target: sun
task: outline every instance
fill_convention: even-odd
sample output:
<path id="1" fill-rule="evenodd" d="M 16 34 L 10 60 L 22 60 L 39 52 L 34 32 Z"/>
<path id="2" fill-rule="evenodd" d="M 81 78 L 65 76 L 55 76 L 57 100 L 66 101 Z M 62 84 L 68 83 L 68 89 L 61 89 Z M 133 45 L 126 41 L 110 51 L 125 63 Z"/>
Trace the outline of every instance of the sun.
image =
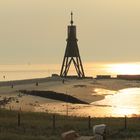
<path id="1" fill-rule="evenodd" d="M 140 64 L 110 64 L 108 65 L 107 66 L 107 71 L 114 74 L 130 74 L 135 75 L 136 74 L 140 74 Z"/>

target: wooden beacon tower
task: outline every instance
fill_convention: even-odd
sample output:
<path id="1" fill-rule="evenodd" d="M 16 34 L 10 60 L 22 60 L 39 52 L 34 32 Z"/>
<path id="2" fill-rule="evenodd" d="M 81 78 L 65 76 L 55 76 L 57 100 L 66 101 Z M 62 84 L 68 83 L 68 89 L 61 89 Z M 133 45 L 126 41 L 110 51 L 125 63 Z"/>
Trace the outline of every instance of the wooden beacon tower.
<path id="1" fill-rule="evenodd" d="M 60 74 L 61 77 L 67 77 L 68 72 L 71 64 L 73 62 L 75 68 L 78 76 L 80 78 L 84 78 L 85 76 L 83 67 L 79 51 L 77 41 L 78 41 L 76 37 L 76 27 L 77 26 L 73 25 L 73 14 L 71 11 L 71 19 L 70 24 L 72 24 L 68 26 L 68 33 L 67 44 L 64 57 L 63 60 L 62 66 Z"/>

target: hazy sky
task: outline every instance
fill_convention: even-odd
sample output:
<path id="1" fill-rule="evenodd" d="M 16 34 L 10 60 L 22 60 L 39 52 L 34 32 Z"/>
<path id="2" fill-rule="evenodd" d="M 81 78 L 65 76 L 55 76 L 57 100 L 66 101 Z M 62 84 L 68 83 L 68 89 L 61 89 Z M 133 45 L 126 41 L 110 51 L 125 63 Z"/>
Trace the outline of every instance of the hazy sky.
<path id="1" fill-rule="evenodd" d="M 25 64 L 30 62 L 31 64 L 50 63 L 61 63 L 64 53 L 66 45 L 67 31 L 67 26 L 70 20 L 70 15 L 71 9 L 74 13 L 74 22 L 77 26 L 77 36 L 79 40 L 78 43 L 82 60 L 85 62 L 117 62 L 140 61 L 140 1 L 138 0 L 70 0 L 1 0 L 0 3 L 0 64 Z"/>

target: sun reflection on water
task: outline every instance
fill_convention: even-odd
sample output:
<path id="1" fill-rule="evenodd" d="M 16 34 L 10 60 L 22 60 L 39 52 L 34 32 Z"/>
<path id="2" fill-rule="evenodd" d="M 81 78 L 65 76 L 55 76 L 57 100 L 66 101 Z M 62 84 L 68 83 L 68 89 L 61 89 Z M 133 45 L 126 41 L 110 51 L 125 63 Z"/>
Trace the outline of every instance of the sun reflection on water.
<path id="1" fill-rule="evenodd" d="M 139 103 L 140 95 L 140 88 L 129 88 L 127 89 L 120 90 L 115 93 L 113 92 L 115 91 L 108 90 L 96 89 L 95 91 L 100 92 L 102 91 L 103 94 L 110 93 L 114 93 L 111 95 L 107 95 L 104 100 L 99 101 L 91 103 L 94 105 L 101 107 L 102 110 L 104 106 L 104 110 L 106 110 L 106 113 L 110 114 L 112 116 L 122 116 L 127 115 L 132 116 L 134 114 L 140 114 L 140 101 Z M 108 112 L 108 108 L 110 108 L 110 112 Z"/>
<path id="2" fill-rule="evenodd" d="M 132 74 L 132 75 L 136 74 L 140 74 L 140 63 L 125 63 L 123 64 L 107 64 L 106 67 L 106 71 L 109 73 L 118 75 L 116 74 Z"/>

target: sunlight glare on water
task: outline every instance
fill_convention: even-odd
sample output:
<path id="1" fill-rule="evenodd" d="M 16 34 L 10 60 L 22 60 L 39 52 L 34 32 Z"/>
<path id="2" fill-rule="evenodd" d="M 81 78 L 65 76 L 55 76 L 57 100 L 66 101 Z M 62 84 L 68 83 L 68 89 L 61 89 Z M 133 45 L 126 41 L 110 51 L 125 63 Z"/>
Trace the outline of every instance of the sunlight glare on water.
<path id="1" fill-rule="evenodd" d="M 140 95 L 140 88 L 129 88 L 127 89 L 119 90 L 119 91 L 115 93 L 117 94 L 107 95 L 104 100 L 99 101 L 91 103 L 94 105 L 103 106 L 103 105 L 108 107 L 109 105 L 111 108 L 111 112 L 107 112 L 112 116 L 122 116 L 127 115 L 140 114 L 140 101 L 139 103 Z M 103 108 L 106 109 L 106 107 Z M 103 91 L 104 93 L 104 90 Z"/>
<path id="2" fill-rule="evenodd" d="M 0 65 L 0 81 L 19 80 L 23 79 L 40 78 L 51 76 L 53 73 L 58 74 L 60 74 L 61 67 L 61 63 L 59 64 L 32 64 L 28 63 L 30 64 L 23 64 L 25 65 L 20 64 L 16 65 Z M 85 62 L 87 63 L 83 63 L 83 65 L 86 77 L 87 76 L 91 76 L 96 77 L 96 75 L 110 75 L 114 77 L 118 74 L 140 74 L 140 63 L 136 62 L 138 63 L 109 63 Z M 69 75 L 75 75 L 76 73 L 76 71 L 74 67 L 70 67 Z M 127 72 L 126 70 L 127 68 Z"/>
<path id="3" fill-rule="evenodd" d="M 106 71 L 107 71 L 111 74 L 130 74 L 135 75 L 136 74 L 140 74 L 140 63 L 128 63 L 120 64 L 122 63 L 118 64 L 107 64 L 106 67 Z"/>

